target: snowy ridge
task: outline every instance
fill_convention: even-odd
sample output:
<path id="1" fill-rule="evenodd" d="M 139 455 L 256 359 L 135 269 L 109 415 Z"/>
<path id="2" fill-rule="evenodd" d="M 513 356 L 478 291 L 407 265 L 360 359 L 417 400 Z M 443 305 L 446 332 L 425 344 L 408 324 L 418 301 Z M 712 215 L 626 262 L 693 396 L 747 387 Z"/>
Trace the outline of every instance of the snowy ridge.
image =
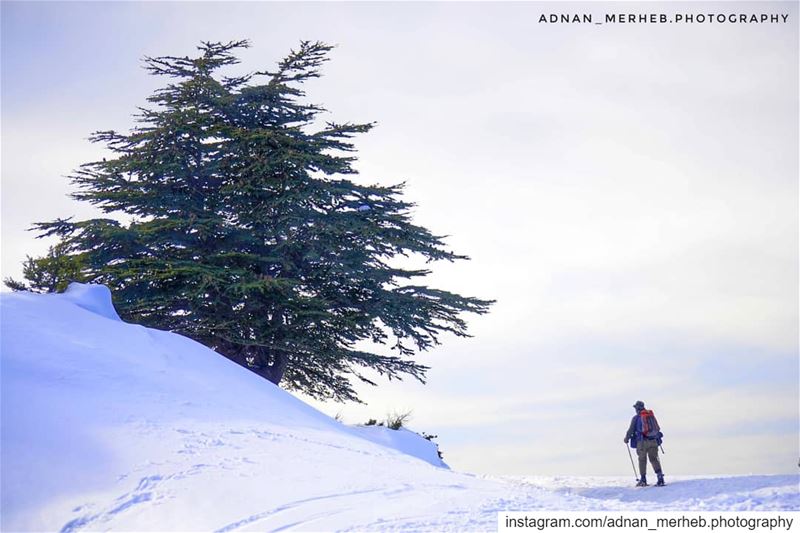
<path id="1" fill-rule="evenodd" d="M 653 486 L 642 488 L 634 487 L 634 476 L 625 477 L 591 476 L 582 477 L 570 476 L 559 477 L 543 476 L 507 476 L 502 478 L 511 483 L 543 489 L 571 497 L 576 496 L 582 498 L 586 510 L 614 510 L 659 511 L 682 510 L 771 511 L 800 510 L 800 475 L 765 475 L 761 476 L 671 476 L 668 480 L 668 486 L 662 488 Z"/>
<path id="2" fill-rule="evenodd" d="M 410 455 L 421 459 L 437 467 L 450 468 L 438 455 L 438 450 L 436 444 L 423 438 L 418 434 L 403 428 L 396 430 L 383 426 L 371 425 L 373 426 L 358 426 L 351 428 L 361 437 L 381 445 L 396 449 Z"/>
<path id="3" fill-rule="evenodd" d="M 61 297 L 69 301 L 82 308 L 104 317 L 114 320 L 120 321 L 121 320 L 113 305 L 111 293 L 107 286 L 101 285 L 71 283 Z"/>
<path id="4" fill-rule="evenodd" d="M 497 511 L 549 509 L 800 509 L 797 476 L 758 476 L 712 479 L 667 479 L 672 484 L 662 489 L 632 489 L 628 478 L 494 478 L 459 473 L 443 468 L 432 443 L 408 431 L 347 427 L 203 346 L 182 336 L 120 322 L 106 287 L 73 286 L 63 295 L 2 294 L 2 356 L 1 523 L 2 531 L 161 530 L 494 530 Z"/>

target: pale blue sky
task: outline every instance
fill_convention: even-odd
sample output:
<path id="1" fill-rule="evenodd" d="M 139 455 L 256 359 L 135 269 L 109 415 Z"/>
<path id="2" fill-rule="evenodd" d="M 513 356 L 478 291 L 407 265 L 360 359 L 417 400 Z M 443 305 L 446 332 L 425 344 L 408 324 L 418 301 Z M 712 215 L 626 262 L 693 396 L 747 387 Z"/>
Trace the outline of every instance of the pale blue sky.
<path id="1" fill-rule="evenodd" d="M 358 140 L 361 180 L 385 183 L 408 181 L 408 197 L 418 203 L 416 218 L 473 260 L 437 268 L 429 283 L 459 292 L 499 300 L 490 315 L 471 320 L 473 339 L 450 339 L 422 359 L 432 367 L 428 386 L 405 381 L 362 390 L 368 406 L 323 405 L 321 409 L 355 423 L 393 411 L 413 410 L 412 428 L 437 434 L 447 460 L 457 469 L 508 474 L 628 474 L 630 465 L 621 440 L 637 398 L 655 409 L 664 427 L 667 473 L 679 474 L 795 472 L 799 453 L 798 284 L 798 11 L 796 3 L 735 3 L 735 11 L 789 13 L 787 25 L 539 25 L 541 12 L 615 12 L 732 11 L 734 4 L 335 3 L 2 3 L 2 275 L 18 276 L 24 255 L 41 253 L 45 246 L 23 230 L 33 222 L 61 216 L 91 216 L 92 210 L 65 197 L 70 188 L 63 175 L 104 153 L 85 139 L 93 129 L 128 129 L 131 115 L 160 82 L 139 68 L 143 55 L 190 55 L 200 40 L 251 39 L 253 47 L 242 54 L 244 71 L 269 68 L 302 38 L 338 44 L 322 78 L 308 85 L 309 99 L 330 109 L 330 120 L 377 121 L 379 128 Z"/>

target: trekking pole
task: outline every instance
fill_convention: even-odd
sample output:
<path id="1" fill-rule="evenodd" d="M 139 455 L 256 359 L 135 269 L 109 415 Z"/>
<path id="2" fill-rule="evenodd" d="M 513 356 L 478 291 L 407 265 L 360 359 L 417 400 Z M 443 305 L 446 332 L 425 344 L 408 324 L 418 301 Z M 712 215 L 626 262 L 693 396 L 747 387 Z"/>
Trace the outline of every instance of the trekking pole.
<path id="1" fill-rule="evenodd" d="M 639 478 L 633 461 L 631 451 L 630 453 L 630 448 L 626 442 L 625 445 L 628 452 L 629 456 L 632 466 L 637 482 L 638 482 Z"/>
<path id="2" fill-rule="evenodd" d="M 659 446 L 661 450 L 662 454 L 665 454 L 665 452 L 662 445 L 659 445 Z"/>

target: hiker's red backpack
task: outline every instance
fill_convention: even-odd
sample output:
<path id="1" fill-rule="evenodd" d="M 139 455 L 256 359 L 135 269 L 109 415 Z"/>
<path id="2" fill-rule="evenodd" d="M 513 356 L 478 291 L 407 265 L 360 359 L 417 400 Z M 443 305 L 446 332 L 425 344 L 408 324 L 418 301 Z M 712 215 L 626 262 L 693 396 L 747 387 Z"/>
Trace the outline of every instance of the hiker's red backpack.
<path id="1" fill-rule="evenodd" d="M 636 426 L 637 439 L 645 438 L 646 439 L 656 439 L 660 438 L 660 427 L 652 410 L 642 409 L 638 415 Z"/>

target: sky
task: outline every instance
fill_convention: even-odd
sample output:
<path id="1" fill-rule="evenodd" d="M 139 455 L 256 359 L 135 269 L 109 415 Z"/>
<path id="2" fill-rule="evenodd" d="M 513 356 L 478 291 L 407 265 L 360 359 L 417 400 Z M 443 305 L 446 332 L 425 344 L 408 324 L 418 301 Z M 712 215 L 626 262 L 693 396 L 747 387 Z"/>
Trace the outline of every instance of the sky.
<path id="1" fill-rule="evenodd" d="M 446 243 L 472 260 L 434 266 L 429 285 L 497 301 L 489 315 L 469 318 L 472 339 L 450 338 L 418 359 L 431 366 L 427 384 L 397 380 L 359 389 L 366 405 L 311 403 L 351 424 L 411 410 L 411 428 L 436 434 L 446 461 L 455 469 L 488 474 L 626 475 L 632 472 L 622 439 L 639 398 L 655 411 L 665 434 L 663 462 L 667 474 L 795 473 L 800 452 L 800 373 L 798 354 L 798 8 L 797 3 L 263 3 L 163 2 L 90 3 L 2 2 L 2 276 L 20 277 L 24 256 L 41 254 L 48 245 L 26 230 L 33 222 L 68 216 L 91 217 L 96 212 L 69 199 L 69 172 L 106 154 L 86 139 L 94 130 L 131 128 L 131 115 L 162 82 L 141 69 L 143 56 L 192 55 L 198 42 L 250 38 L 252 47 L 240 54 L 243 71 L 267 69 L 305 38 L 337 44 L 322 78 L 307 84 L 308 99 L 327 108 L 326 120 L 378 123 L 375 129 L 357 140 L 359 178 L 363 183 L 407 183 L 406 198 L 416 203 L 415 221 L 448 238 Z M 787 24 L 539 24 L 542 13 L 591 13 L 596 20 L 617 13 L 788 13 Z"/>

